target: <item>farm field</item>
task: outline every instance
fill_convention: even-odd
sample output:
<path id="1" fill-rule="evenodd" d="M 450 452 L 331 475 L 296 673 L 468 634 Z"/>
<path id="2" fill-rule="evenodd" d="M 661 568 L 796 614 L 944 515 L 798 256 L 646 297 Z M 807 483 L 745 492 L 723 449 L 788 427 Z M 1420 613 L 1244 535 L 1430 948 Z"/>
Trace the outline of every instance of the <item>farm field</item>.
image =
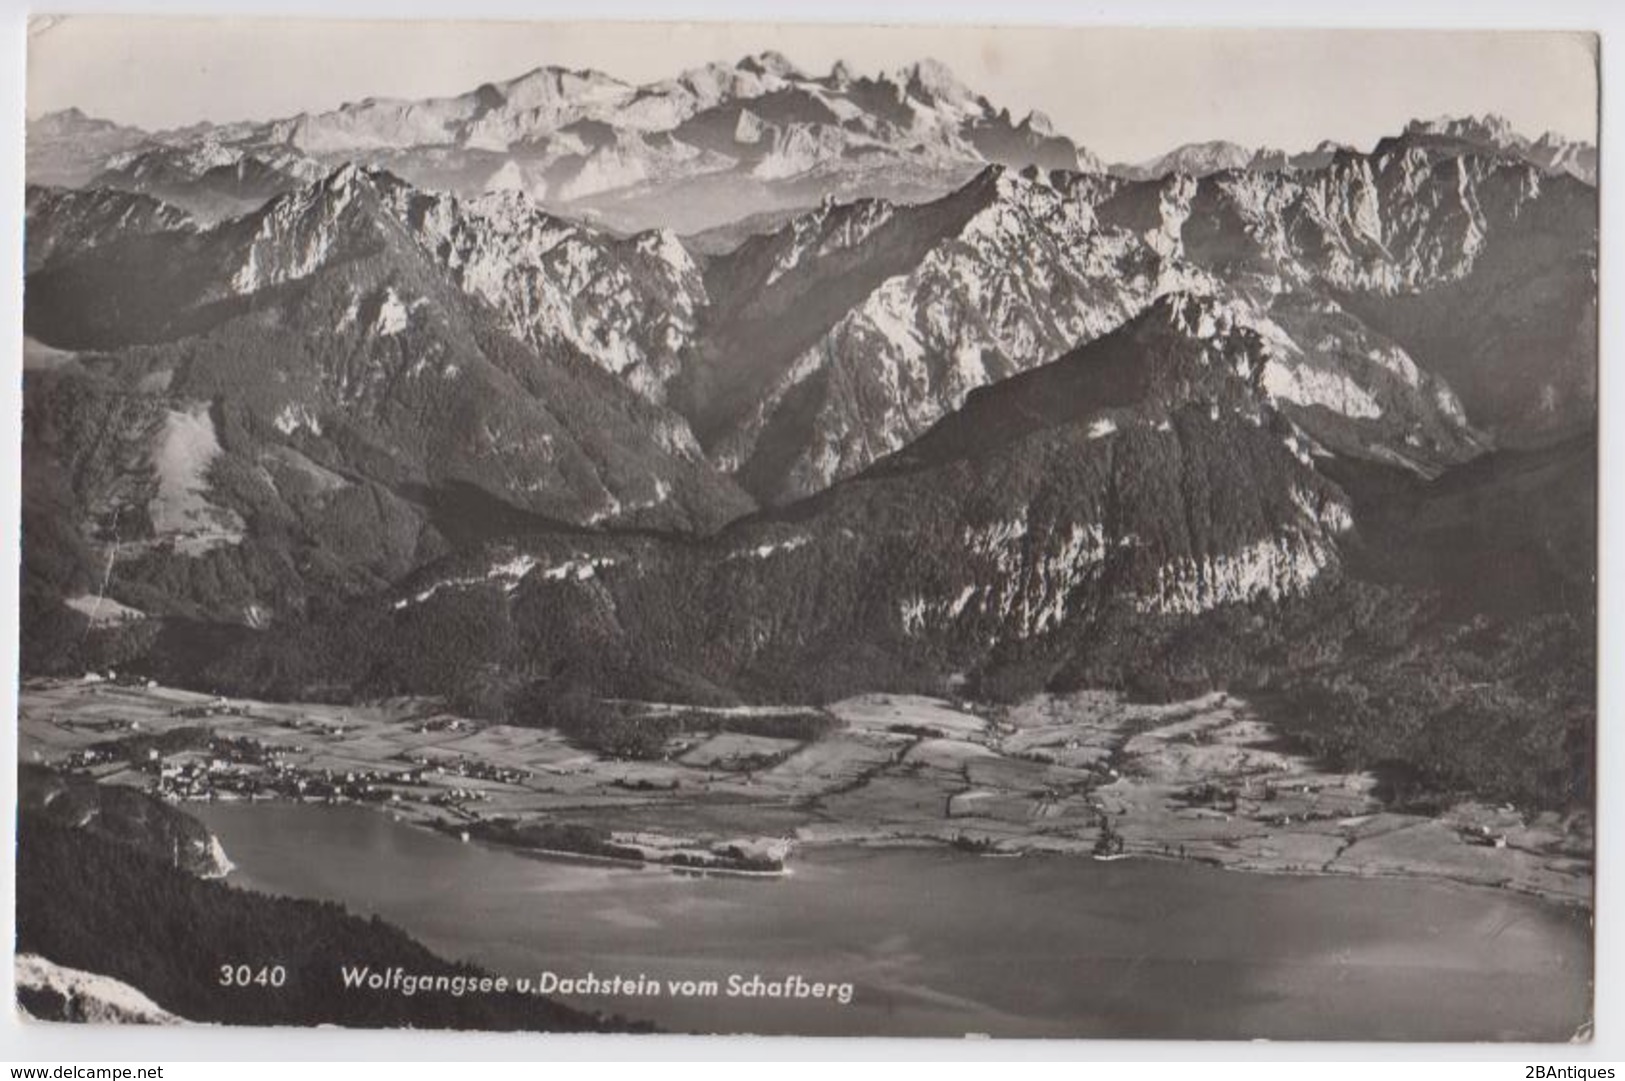
<path id="1" fill-rule="evenodd" d="M 727 728 L 674 741 L 669 756 L 632 761 L 585 749 L 553 729 L 482 723 L 447 713 L 433 700 L 398 699 L 358 706 L 230 701 L 168 688 L 81 681 L 30 681 L 21 689 L 21 760 L 90 772 L 103 782 L 147 787 L 176 800 L 290 799 L 370 803 L 402 820 L 455 832 L 510 827 L 587 827 L 618 855 L 660 863 L 713 860 L 718 852 L 789 854 L 798 844 L 946 844 L 996 856 L 1038 852 L 1197 860 L 1243 871 L 1445 878 L 1585 903 L 1591 895 L 1590 851 L 1553 814 L 1527 820 L 1511 809 L 1466 803 L 1433 817 L 1386 810 L 1369 773 L 1336 774 L 1285 747 L 1246 701 L 1219 693 L 1172 704 L 1136 704 L 1112 694 L 1039 695 L 1007 708 L 982 707 L 917 696 L 864 694 L 822 707 L 837 723 L 816 739 L 751 734 L 751 718 L 782 719 L 786 710 L 726 710 Z M 646 716 L 673 711 L 667 704 L 642 703 Z"/>

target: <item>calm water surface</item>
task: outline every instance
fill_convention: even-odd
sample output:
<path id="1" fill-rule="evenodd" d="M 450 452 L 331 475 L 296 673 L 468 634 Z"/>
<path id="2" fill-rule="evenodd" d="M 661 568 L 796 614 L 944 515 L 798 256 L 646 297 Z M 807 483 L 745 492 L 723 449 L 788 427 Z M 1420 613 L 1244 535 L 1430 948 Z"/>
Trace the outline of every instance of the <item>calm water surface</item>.
<path id="1" fill-rule="evenodd" d="M 801 849 L 787 878 L 687 877 L 660 871 L 547 860 L 437 835 L 365 808 L 261 803 L 194 807 L 238 867 L 227 881 L 268 892 L 335 901 L 394 922 L 439 953 L 517 976 L 594 974 L 725 981 L 730 973 L 852 982 L 852 1004 L 730 998 L 569 998 L 571 1004 L 648 1018 L 671 1030 L 757 1033 L 1453 1040 L 1568 1039 L 1590 1013 L 1591 945 L 1588 915 L 1499 891 L 1417 881 L 1277 876 L 1226 872 L 1198 865 L 1130 860 L 1105 863 L 1071 857 L 981 858 L 939 849 Z"/>

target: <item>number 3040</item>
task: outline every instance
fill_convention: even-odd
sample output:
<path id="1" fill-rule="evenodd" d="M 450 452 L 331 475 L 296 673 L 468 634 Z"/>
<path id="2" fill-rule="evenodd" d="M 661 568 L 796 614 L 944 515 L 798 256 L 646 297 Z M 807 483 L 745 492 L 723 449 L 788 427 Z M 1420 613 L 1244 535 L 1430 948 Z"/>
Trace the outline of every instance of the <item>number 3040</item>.
<path id="1" fill-rule="evenodd" d="M 247 964 L 232 965 L 228 964 L 219 967 L 219 985 L 225 987 L 264 987 L 279 988 L 285 985 L 287 976 L 285 968 L 281 965 L 261 966 L 257 968 Z"/>

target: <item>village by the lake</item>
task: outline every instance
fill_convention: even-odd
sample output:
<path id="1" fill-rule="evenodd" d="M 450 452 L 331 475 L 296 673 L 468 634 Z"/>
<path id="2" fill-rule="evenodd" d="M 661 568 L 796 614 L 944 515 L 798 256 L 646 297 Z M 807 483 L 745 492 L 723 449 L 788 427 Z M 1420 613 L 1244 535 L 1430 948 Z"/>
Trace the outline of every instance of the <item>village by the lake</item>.
<path id="1" fill-rule="evenodd" d="M 102 783 L 135 787 L 179 803 L 271 800 L 370 805 L 402 822 L 557 856 L 651 864 L 696 873 L 792 874 L 798 846 L 943 845 L 991 857 L 1053 852 L 1085 859 L 1184 859 L 1258 872 L 1416 877 L 1506 888 L 1573 905 L 1589 905 L 1593 886 L 1589 823 L 1466 801 L 1432 814 L 1386 808 L 1374 773 L 1331 773 L 1283 743 L 1245 700 L 1220 693 L 1169 704 L 1137 704 L 1105 691 L 1040 697 L 1001 707 L 907 695 L 866 694 L 821 707 L 829 725 L 811 740 L 750 733 L 794 711 L 787 707 L 712 708 L 623 702 L 632 717 L 657 718 L 678 709 L 715 718 L 715 730 L 687 728 L 647 759 L 624 758 L 578 745 L 557 729 L 479 722 L 447 712 L 434 700 L 402 698 L 353 707 L 229 699 L 96 672 L 79 680 L 28 680 L 21 692 L 21 760 L 80 772 Z"/>

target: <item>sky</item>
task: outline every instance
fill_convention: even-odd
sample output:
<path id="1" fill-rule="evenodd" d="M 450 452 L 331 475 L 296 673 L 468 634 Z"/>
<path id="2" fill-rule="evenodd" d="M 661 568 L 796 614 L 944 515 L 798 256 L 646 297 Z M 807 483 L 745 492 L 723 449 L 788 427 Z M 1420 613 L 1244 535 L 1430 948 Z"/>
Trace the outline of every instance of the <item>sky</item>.
<path id="1" fill-rule="evenodd" d="M 1033 108 L 1048 114 L 1058 130 L 1110 161 L 1141 161 L 1185 142 L 1225 138 L 1250 147 L 1308 148 L 1327 138 L 1367 148 L 1414 117 L 1498 113 L 1531 138 L 1551 129 L 1567 137 L 1596 141 L 1597 87 L 1593 37 L 1578 34 L 1492 31 L 1230 30 L 640 23 L 559 23 L 206 19 L 79 16 L 36 22 L 30 33 L 28 115 L 74 106 L 94 115 L 154 130 L 208 120 L 268 119 L 327 109 L 369 96 L 411 98 L 453 95 L 548 64 L 595 68 L 630 82 L 653 82 L 697 65 L 776 49 L 808 72 L 823 73 L 839 58 L 859 74 L 893 70 L 925 56 L 945 62 L 968 86 L 1019 116 Z"/>

